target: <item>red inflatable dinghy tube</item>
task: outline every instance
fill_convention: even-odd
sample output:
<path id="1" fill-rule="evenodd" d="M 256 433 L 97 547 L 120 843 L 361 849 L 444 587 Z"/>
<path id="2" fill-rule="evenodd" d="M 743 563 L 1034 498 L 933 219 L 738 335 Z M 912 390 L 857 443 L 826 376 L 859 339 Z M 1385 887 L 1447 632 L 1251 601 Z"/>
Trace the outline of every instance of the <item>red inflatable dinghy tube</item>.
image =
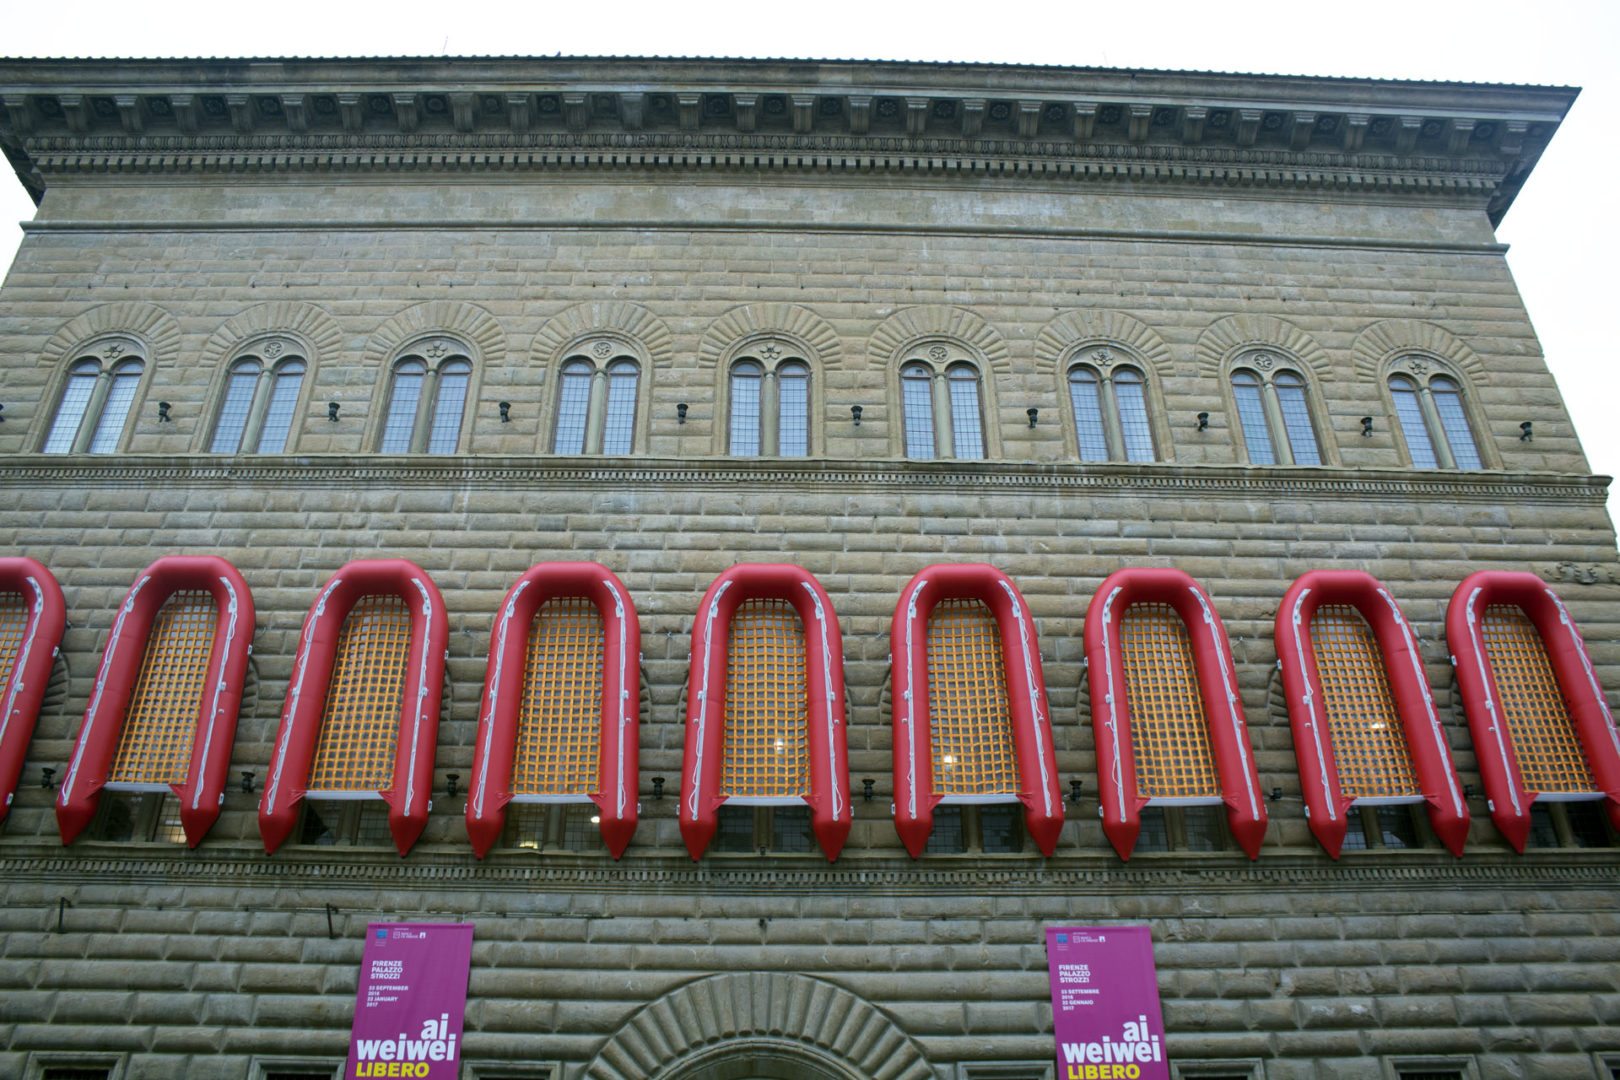
<path id="1" fill-rule="evenodd" d="M 4 822 L 13 801 L 42 702 L 65 627 L 65 603 L 61 589 L 49 569 L 29 557 L 0 558 L 0 611 L 4 617 L 0 633 L 6 652 L 0 655 L 0 718 L 0 822 Z"/>
<path id="2" fill-rule="evenodd" d="M 1515 849 L 1522 853 L 1530 833 L 1533 802 L 1603 800 L 1610 824 L 1620 830 L 1620 733 L 1579 631 L 1558 594 L 1536 575 L 1520 572 L 1481 571 L 1467 577 L 1454 592 L 1447 613 L 1447 639 L 1494 824 Z"/>
<path id="3" fill-rule="evenodd" d="M 477 856 L 482 859 L 501 836 L 509 802 L 595 803 L 602 839 L 615 860 L 621 856 L 637 829 L 638 747 L 640 696 L 640 641 L 638 615 L 628 590 L 612 572 L 598 563 L 553 562 L 534 565 L 511 586 L 499 610 L 492 634 L 466 814 L 467 833 Z M 538 764 L 514 772 L 527 701 L 544 696 L 550 722 L 571 727 L 564 743 L 594 757 L 595 781 L 578 782 L 587 772 L 583 760 L 557 770 L 570 775 L 543 775 Z M 529 653 L 541 644 L 558 649 L 557 663 L 572 660 L 598 668 L 598 705 L 592 714 L 590 697 L 575 686 L 552 686 L 542 673 L 533 686 Z M 551 616 L 559 621 L 549 634 L 543 623 Z"/>
<path id="4" fill-rule="evenodd" d="M 1412 628 L 1388 590 L 1373 576 L 1359 571 L 1311 571 L 1293 582 L 1275 616 L 1275 637 L 1309 827 L 1333 859 L 1342 852 L 1351 807 L 1426 803 L 1432 832 L 1455 855 L 1461 857 L 1469 825 L 1469 813 Z M 1364 683 L 1354 708 L 1339 708 L 1337 690 L 1324 691 L 1323 665 L 1334 669 L 1333 687 L 1353 679 Z M 1357 746 L 1354 759 L 1336 757 L 1334 728 L 1355 736 L 1338 751 Z M 1316 639 L 1316 624 L 1322 608 L 1333 607 L 1323 640 Z M 1394 717 L 1372 714 L 1381 700 L 1393 708 Z M 1358 654 L 1377 666 L 1355 665 Z"/>
<path id="5" fill-rule="evenodd" d="M 267 782 L 259 806 L 259 825 L 266 852 L 273 853 L 292 833 L 298 820 L 298 803 L 307 797 L 346 799 L 379 797 L 387 803 L 389 829 L 397 849 L 403 857 L 422 833 L 428 818 L 449 625 L 443 601 L 431 577 L 414 563 L 401 559 L 353 561 L 345 565 L 322 588 L 304 621 Z M 373 725 L 382 731 L 397 731 L 389 761 L 361 779 L 375 788 L 342 780 L 347 763 L 341 746 L 320 757 L 322 728 L 333 721 Z M 386 657 L 375 678 L 399 684 L 398 697 L 369 704 L 358 699 L 348 680 L 351 662 L 357 670 L 368 655 Z M 312 768 L 330 763 L 334 779 L 322 779 L 327 786 L 312 790 Z M 338 656 L 351 613 L 358 617 L 346 655 Z M 341 715 L 326 716 L 328 699 L 335 695 L 345 703 Z"/>
<path id="6" fill-rule="evenodd" d="M 703 597 L 693 625 L 679 826 L 691 858 L 699 860 L 717 832 L 720 805 L 809 807 L 811 830 L 828 861 L 837 860 L 853 823 L 848 787 L 847 722 L 841 636 L 834 605 L 816 578 L 801 567 L 784 564 L 746 564 L 733 567 L 716 578 Z M 734 672 L 748 676 L 747 694 L 728 695 L 728 680 Z M 784 755 L 787 766 L 774 765 L 771 754 Z M 802 633 L 802 655 L 792 655 Z M 803 690 L 795 687 L 802 663 Z"/>
<path id="7" fill-rule="evenodd" d="M 102 791 L 172 792 L 179 802 L 181 824 L 189 846 L 196 847 L 217 819 L 222 805 L 254 630 L 255 612 L 251 592 L 239 572 L 225 559 L 213 556 L 167 556 L 152 563 L 136 579 L 114 619 L 73 756 L 57 797 L 56 811 L 63 844 L 71 843 L 93 819 Z"/>
<path id="8" fill-rule="evenodd" d="M 932 832 L 936 805 L 1017 802 L 1023 805 L 1026 830 L 1044 856 L 1053 854 L 1064 819 L 1036 628 L 1024 599 L 1008 577 L 987 564 L 937 564 L 920 571 L 901 592 L 891 624 L 893 750 L 896 830 L 912 858 L 921 857 Z M 942 768 L 979 775 L 971 783 L 952 776 L 935 776 L 936 717 L 931 714 L 931 694 L 942 697 L 941 715 L 956 703 L 944 700 L 945 689 L 930 686 L 929 661 L 930 618 L 944 605 L 956 624 L 968 629 L 977 617 L 973 605 L 980 605 L 993 626 L 970 632 L 982 643 L 991 632 L 999 641 L 999 657 L 960 657 L 982 672 L 998 665 L 1004 679 L 1004 697 L 992 725 L 1004 718 L 1010 731 L 952 731 L 951 740 L 982 738 L 1011 743 L 1014 771 L 989 785 L 1000 790 L 963 793 L 961 787 L 985 787 L 985 757 L 958 762 L 942 750 Z"/>
<path id="9" fill-rule="evenodd" d="M 1085 641 L 1103 830 L 1122 859 L 1129 859 L 1140 832 L 1142 807 L 1150 805 L 1177 806 L 1224 805 L 1231 837 L 1252 860 L 1258 857 L 1268 821 L 1239 694 L 1237 678 L 1227 635 L 1210 599 L 1192 577 L 1175 569 L 1123 569 L 1106 578 L 1087 610 Z M 1136 639 L 1125 643 L 1121 633 L 1132 608 L 1137 604 L 1154 606 L 1161 652 L 1178 643 L 1190 650 L 1192 671 L 1177 674 L 1196 685 L 1196 699 L 1162 715 L 1135 712 L 1139 697 L 1132 687 Z M 1195 770 L 1185 762 L 1141 762 L 1138 757 L 1157 746 L 1185 744 L 1202 737 L 1208 748 Z M 1173 647 L 1169 656 L 1154 654 L 1151 634 L 1140 662 L 1160 670 L 1156 681 L 1164 681 L 1166 665 L 1185 653 Z M 1174 737 L 1147 739 L 1149 730 L 1185 725 L 1194 708 L 1204 731 L 1176 731 Z"/>

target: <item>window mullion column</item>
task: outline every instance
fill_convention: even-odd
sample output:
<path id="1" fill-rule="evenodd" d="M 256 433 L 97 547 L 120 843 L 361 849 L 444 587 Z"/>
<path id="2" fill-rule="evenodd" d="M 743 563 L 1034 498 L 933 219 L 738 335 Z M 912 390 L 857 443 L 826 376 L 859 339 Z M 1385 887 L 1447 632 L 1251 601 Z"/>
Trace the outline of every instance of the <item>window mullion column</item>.
<path id="1" fill-rule="evenodd" d="M 275 375 L 270 367 L 264 365 L 259 372 L 239 448 L 239 452 L 246 453 L 256 451 L 268 411 Z"/>
<path id="2" fill-rule="evenodd" d="M 429 368 L 424 374 L 409 445 L 409 453 L 422 453 L 426 452 L 430 431 L 432 414 L 437 397 L 438 373 L 437 368 Z"/>
<path id="3" fill-rule="evenodd" d="M 1449 445 L 1449 438 L 1434 401 L 1430 386 L 1423 382 L 1418 388 L 1418 399 L 1424 422 L 1431 434 L 1431 443 L 1440 468 L 1447 469 L 1457 469 L 1455 458 Z"/>
<path id="4" fill-rule="evenodd" d="M 598 454 L 602 452 L 605 430 L 607 406 L 608 377 L 605 371 L 598 369 L 592 373 L 585 428 L 583 452 L 589 454 Z"/>
<path id="5" fill-rule="evenodd" d="M 936 458 L 955 458 L 953 415 L 947 375 L 943 372 L 935 371 L 932 375 L 931 386 L 933 405 L 935 432 Z"/>
<path id="6" fill-rule="evenodd" d="M 779 451 L 779 432 L 780 426 L 778 381 L 774 370 L 767 370 L 763 375 L 761 389 L 760 414 L 760 452 L 762 456 L 776 456 Z"/>
<path id="7" fill-rule="evenodd" d="M 1106 369 L 1099 372 L 1099 402 L 1108 454 L 1109 461 L 1125 461 L 1127 457 L 1119 411 L 1112 375 Z"/>
<path id="8" fill-rule="evenodd" d="M 1268 374 L 1262 377 L 1262 401 L 1278 464 L 1285 465 L 1294 465 L 1295 461 L 1286 423 L 1284 419 L 1279 399 L 1272 378 Z"/>
<path id="9" fill-rule="evenodd" d="M 105 369 L 98 373 L 94 387 L 87 402 L 71 447 L 71 453 L 80 454 L 88 452 L 109 394 L 112 382 L 112 373 Z"/>

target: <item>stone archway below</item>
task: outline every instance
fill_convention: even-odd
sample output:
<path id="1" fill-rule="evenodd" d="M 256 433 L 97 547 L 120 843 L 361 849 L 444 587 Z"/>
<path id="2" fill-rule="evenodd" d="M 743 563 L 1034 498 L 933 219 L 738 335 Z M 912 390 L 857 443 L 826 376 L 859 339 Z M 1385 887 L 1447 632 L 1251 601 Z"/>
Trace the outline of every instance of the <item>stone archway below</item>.
<path id="1" fill-rule="evenodd" d="M 742 1037 L 706 1047 L 672 1064 L 667 1074 L 669 1080 L 869 1080 L 832 1059 L 810 1051 L 800 1045 L 780 1040 Z"/>

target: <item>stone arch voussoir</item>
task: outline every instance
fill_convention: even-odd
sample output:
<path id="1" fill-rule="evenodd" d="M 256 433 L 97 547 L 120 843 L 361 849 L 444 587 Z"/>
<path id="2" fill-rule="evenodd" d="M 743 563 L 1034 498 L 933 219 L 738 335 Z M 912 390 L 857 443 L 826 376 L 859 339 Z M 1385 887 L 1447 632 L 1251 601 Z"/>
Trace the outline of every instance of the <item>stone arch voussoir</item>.
<path id="1" fill-rule="evenodd" d="M 1267 315 L 1231 315 L 1216 321 L 1200 337 L 1195 348 L 1198 369 L 1203 375 L 1218 376 L 1235 355 L 1250 349 L 1269 348 L 1286 354 L 1311 371 L 1319 384 L 1333 379 L 1332 363 L 1328 353 L 1313 337 L 1286 320 Z"/>
<path id="2" fill-rule="evenodd" d="M 707 976 L 678 988 L 639 1010 L 614 1033 L 585 1071 L 588 1080 L 653 1080 L 679 1074 L 687 1060 L 722 1042 L 733 1040 L 744 1046 L 750 1037 L 799 1046 L 816 1056 L 836 1063 L 856 1076 L 900 1080 L 933 1080 L 934 1075 L 916 1042 L 869 1002 L 830 983 L 798 974 L 753 972 Z"/>
<path id="3" fill-rule="evenodd" d="M 875 365 L 883 366 L 894 360 L 900 352 L 914 343 L 932 338 L 954 339 L 970 346 L 982 355 L 991 369 L 1000 374 L 1010 374 L 1011 364 L 1008 347 L 1002 335 L 980 316 L 966 309 L 948 306 L 917 306 L 896 311 L 874 330 L 868 341 L 869 356 Z"/>
<path id="4" fill-rule="evenodd" d="M 560 358 L 560 353 L 572 343 L 592 334 L 606 333 L 629 339 L 645 351 L 648 362 L 655 367 L 666 367 L 673 361 L 673 337 L 665 323 L 646 307 L 626 301 L 607 300 L 576 304 L 561 311 L 547 320 L 533 340 L 530 355 L 531 363 L 544 366 Z"/>
<path id="5" fill-rule="evenodd" d="M 277 301 L 257 305 L 247 309 L 220 326 L 205 343 L 201 356 L 203 370 L 211 370 L 252 338 L 271 333 L 286 333 L 303 339 L 317 355 L 304 358 L 313 364 L 334 358 L 342 345 L 343 334 L 335 319 L 322 308 L 308 303 L 289 301 Z"/>
<path id="6" fill-rule="evenodd" d="M 368 368 L 379 367 L 404 343 L 423 334 L 442 333 L 462 338 L 478 352 L 478 362 L 488 369 L 505 360 L 506 336 L 500 324 L 490 312 L 473 304 L 454 301 L 430 301 L 403 310 L 380 325 L 367 342 L 362 364 Z"/>
<path id="7" fill-rule="evenodd" d="M 1469 346 L 1447 330 L 1435 324 L 1419 320 L 1385 320 L 1370 325 L 1359 334 L 1352 346 L 1355 369 L 1359 378 L 1375 380 L 1389 362 L 1401 355 L 1414 352 L 1427 354 L 1441 359 L 1476 383 L 1483 380 L 1487 373 L 1486 365 Z"/>
<path id="8" fill-rule="evenodd" d="M 40 354 L 40 364 L 48 370 L 56 367 L 77 347 L 102 334 L 115 333 L 130 335 L 140 340 L 148 350 L 147 359 L 152 370 L 176 363 L 180 350 L 181 331 L 178 321 L 166 311 L 154 305 L 132 301 L 102 305 L 91 309 L 66 322 L 47 342 Z"/>
<path id="9" fill-rule="evenodd" d="M 1037 372 L 1051 375 L 1060 361 L 1079 344 L 1117 344 L 1136 354 L 1143 362 L 1152 366 L 1162 379 L 1173 375 L 1170 349 L 1157 332 L 1143 322 L 1121 312 L 1106 310 L 1064 312 L 1053 319 L 1038 333 L 1035 345 Z"/>
<path id="10" fill-rule="evenodd" d="M 813 354 L 805 359 L 815 360 L 821 368 L 836 366 L 840 356 L 839 335 L 828 321 L 809 309 L 799 305 L 784 303 L 758 303 L 736 306 L 715 319 L 703 336 L 698 349 L 699 367 L 714 367 L 733 344 L 751 337 L 776 333 L 800 343 Z"/>

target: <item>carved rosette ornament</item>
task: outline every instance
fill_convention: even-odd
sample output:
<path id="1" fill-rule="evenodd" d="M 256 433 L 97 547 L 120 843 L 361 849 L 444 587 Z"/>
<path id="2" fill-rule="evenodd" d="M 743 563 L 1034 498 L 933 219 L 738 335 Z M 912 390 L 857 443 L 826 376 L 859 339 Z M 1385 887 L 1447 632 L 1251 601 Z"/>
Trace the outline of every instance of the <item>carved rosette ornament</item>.
<path id="1" fill-rule="evenodd" d="M 935 345 L 929 349 L 928 354 L 930 358 L 936 362 L 943 362 L 946 358 L 949 352 L 944 345 Z"/>
<path id="2" fill-rule="evenodd" d="M 1252 361 L 1257 367 L 1263 371 L 1270 371 L 1275 365 L 1277 361 L 1277 357 L 1273 354 L 1265 352 L 1254 354 Z"/>
<path id="3" fill-rule="evenodd" d="M 1426 359 L 1419 357 L 1411 357 L 1407 359 L 1407 366 L 1411 372 L 1420 376 L 1426 374 L 1430 367 L 1430 363 Z"/>
<path id="4" fill-rule="evenodd" d="M 1108 368 L 1114 361 L 1114 357 L 1110 349 L 1102 347 L 1095 350 L 1092 354 L 1092 359 L 1100 368 Z"/>
<path id="5" fill-rule="evenodd" d="M 449 350 L 448 346 L 442 341 L 432 341 L 424 350 L 424 354 L 428 357 L 435 360 L 443 357 Z"/>
<path id="6" fill-rule="evenodd" d="M 591 349 L 592 354 L 599 359 L 606 359 L 613 351 L 611 343 L 604 340 L 596 342 Z"/>
<path id="7" fill-rule="evenodd" d="M 782 354 L 781 348 L 774 344 L 767 344 L 760 350 L 760 354 L 763 359 L 770 361 L 776 361 Z"/>
<path id="8" fill-rule="evenodd" d="M 280 341 L 271 341 L 265 345 L 263 351 L 266 358 L 274 359 L 282 354 L 285 350 L 285 344 Z"/>

